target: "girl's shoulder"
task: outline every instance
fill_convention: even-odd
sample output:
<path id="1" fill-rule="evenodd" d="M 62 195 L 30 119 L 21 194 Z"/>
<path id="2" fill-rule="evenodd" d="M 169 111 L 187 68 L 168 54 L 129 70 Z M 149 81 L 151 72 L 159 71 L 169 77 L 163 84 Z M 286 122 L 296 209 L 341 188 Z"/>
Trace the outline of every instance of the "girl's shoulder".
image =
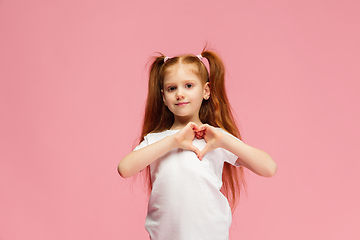
<path id="1" fill-rule="evenodd" d="M 232 134 L 225 130 L 221 128 L 217 127 L 215 128 L 217 129 L 225 134 L 229 135 L 238 140 L 242 142 L 242 140 L 241 140 Z"/>
<path id="2" fill-rule="evenodd" d="M 166 135 L 171 135 L 177 132 L 178 131 L 180 130 L 173 130 L 167 129 L 169 130 L 166 130 L 158 132 L 151 132 L 146 135 L 146 136 L 153 135 L 159 135 L 157 136 Z"/>
<path id="3" fill-rule="evenodd" d="M 213 127 L 216 129 L 226 134 L 231 135 L 233 135 L 224 129 L 220 127 Z"/>
<path id="4" fill-rule="evenodd" d="M 167 136 L 169 136 L 176 133 L 176 132 L 180 130 L 164 130 L 166 131 L 158 132 L 151 132 L 146 135 L 145 136 L 143 140 L 134 150 L 137 150 L 147 146 L 156 142 L 160 140 L 161 140 Z"/>
<path id="5" fill-rule="evenodd" d="M 161 139 L 174 134 L 180 130 L 163 130 L 165 131 L 157 132 L 151 132 L 147 134 L 144 138 L 151 142 L 155 142 L 161 140 Z"/>

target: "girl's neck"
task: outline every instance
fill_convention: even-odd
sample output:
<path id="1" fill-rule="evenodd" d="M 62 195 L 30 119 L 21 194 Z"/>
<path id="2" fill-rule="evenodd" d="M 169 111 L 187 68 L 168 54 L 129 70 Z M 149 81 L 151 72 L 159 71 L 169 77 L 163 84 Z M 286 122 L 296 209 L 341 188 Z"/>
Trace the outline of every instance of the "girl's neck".
<path id="1" fill-rule="evenodd" d="M 171 128 L 169 129 L 172 130 L 180 130 L 186 126 L 189 122 L 194 122 L 197 126 L 201 126 L 203 124 L 200 120 L 199 118 L 195 119 L 192 119 L 178 118 L 176 116 L 173 124 Z"/>

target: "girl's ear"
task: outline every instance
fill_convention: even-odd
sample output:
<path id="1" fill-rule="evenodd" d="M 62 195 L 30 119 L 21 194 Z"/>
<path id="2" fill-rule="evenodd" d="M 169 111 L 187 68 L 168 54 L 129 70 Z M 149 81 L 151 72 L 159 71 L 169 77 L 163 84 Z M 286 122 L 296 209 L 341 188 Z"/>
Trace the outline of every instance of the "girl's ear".
<path id="1" fill-rule="evenodd" d="M 203 98 L 206 100 L 208 100 L 210 97 L 210 85 L 208 81 L 204 86 L 203 94 Z"/>
<path id="2" fill-rule="evenodd" d="M 162 88 L 161 91 L 162 96 L 165 106 L 167 106 L 166 101 L 164 96 L 164 92 Z"/>

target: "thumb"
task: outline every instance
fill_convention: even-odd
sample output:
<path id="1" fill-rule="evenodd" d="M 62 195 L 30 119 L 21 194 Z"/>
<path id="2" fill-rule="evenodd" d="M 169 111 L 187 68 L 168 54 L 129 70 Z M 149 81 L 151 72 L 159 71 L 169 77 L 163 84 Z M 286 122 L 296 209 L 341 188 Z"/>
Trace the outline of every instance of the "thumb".
<path id="1" fill-rule="evenodd" d="M 198 127 L 195 123 L 191 122 L 189 124 L 193 131 L 197 131 L 198 129 Z"/>

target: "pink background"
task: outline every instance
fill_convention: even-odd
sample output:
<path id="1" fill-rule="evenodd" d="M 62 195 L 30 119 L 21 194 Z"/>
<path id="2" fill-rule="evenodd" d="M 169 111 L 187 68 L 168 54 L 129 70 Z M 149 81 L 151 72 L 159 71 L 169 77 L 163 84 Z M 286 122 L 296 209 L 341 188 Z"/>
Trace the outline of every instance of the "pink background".
<path id="1" fill-rule="evenodd" d="M 164 0 L 142 1 L 65 0 L 61 1 L 32 0 L 0 0 L 0 240 L 129 239 L 148 239 L 144 224 L 146 212 L 146 196 L 139 181 L 125 180 L 118 176 L 116 169 L 118 162 L 137 144 L 147 90 L 147 61 L 154 52 L 159 51 L 171 56 L 182 53 L 200 53 L 206 41 L 221 54 L 227 68 L 227 90 L 245 142 L 268 152 L 278 164 L 277 176 L 269 179 L 247 172 L 248 189 L 233 217 L 230 239 L 328 239 L 360 239 L 359 143 L 360 101 L 360 28 L 359 1 L 298 0 L 260 1 L 168 1 Z"/>

